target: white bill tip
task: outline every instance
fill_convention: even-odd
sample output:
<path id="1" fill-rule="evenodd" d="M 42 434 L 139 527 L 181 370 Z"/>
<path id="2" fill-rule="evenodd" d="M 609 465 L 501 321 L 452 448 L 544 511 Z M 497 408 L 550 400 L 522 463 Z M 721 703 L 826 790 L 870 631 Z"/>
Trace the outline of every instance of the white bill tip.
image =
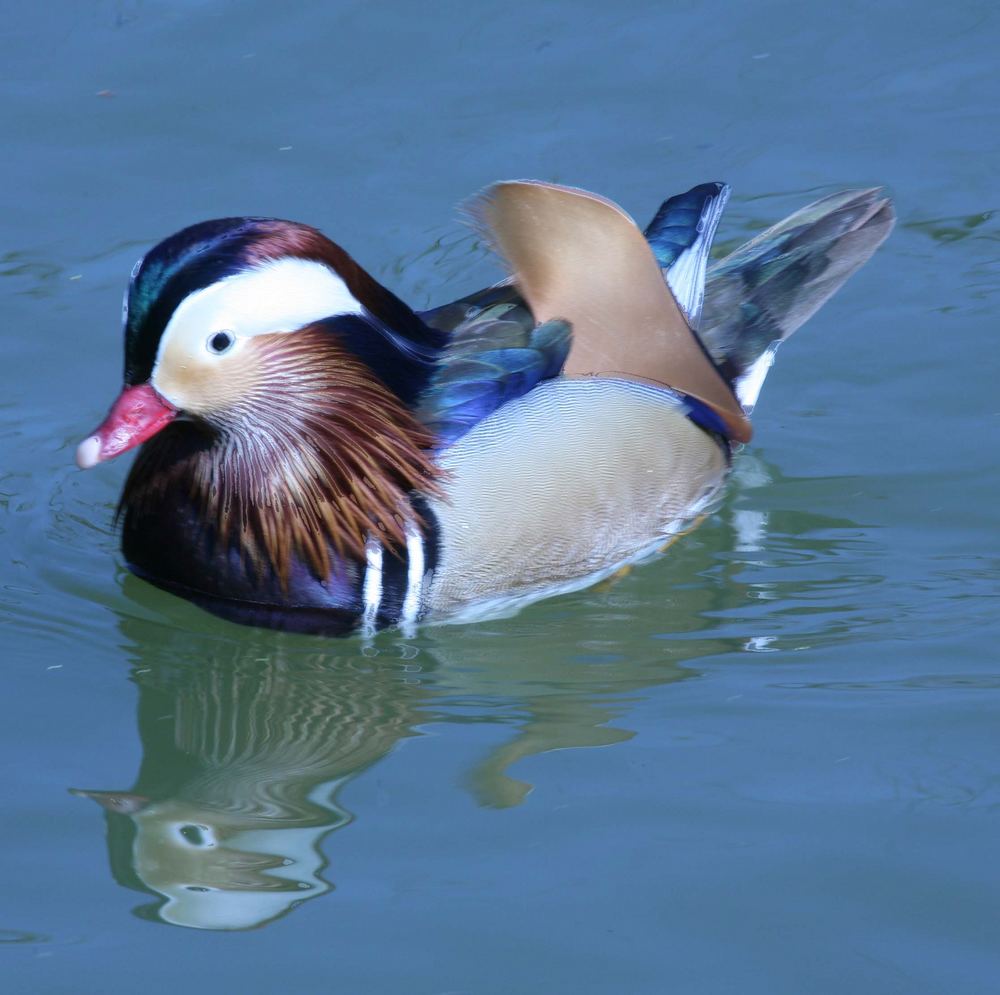
<path id="1" fill-rule="evenodd" d="M 100 460 L 100 450 L 101 446 L 100 439 L 95 435 L 87 438 L 80 443 L 76 451 L 76 464 L 82 469 L 89 469 L 96 465 Z"/>

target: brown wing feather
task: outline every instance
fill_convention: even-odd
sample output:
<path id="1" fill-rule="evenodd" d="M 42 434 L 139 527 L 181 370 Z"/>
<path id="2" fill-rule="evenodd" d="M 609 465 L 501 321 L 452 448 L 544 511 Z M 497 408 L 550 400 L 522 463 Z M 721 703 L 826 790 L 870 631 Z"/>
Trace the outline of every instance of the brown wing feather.
<path id="1" fill-rule="evenodd" d="M 556 318 L 568 320 L 573 326 L 573 347 L 564 371 L 569 375 L 614 374 L 666 384 L 702 400 L 721 416 L 736 441 L 746 442 L 751 436 L 750 424 L 729 387 L 703 352 L 668 288 L 640 229 L 622 209 L 605 199 L 580 190 L 534 181 L 513 181 L 496 184 L 482 195 L 471 209 L 488 229 L 488 236 L 511 267 L 513 278 L 539 323 Z"/>

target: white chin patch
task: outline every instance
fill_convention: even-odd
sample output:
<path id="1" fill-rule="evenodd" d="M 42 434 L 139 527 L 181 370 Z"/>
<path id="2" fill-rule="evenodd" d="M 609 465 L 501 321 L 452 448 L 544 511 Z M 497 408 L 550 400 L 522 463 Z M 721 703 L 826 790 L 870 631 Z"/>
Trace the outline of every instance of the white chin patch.
<path id="1" fill-rule="evenodd" d="M 171 341 L 193 348 L 205 341 L 207 336 L 219 330 L 233 331 L 239 338 L 279 332 L 292 332 L 314 321 L 340 314 L 365 314 L 363 306 L 351 293 L 342 279 L 329 267 L 317 261 L 286 257 L 228 277 L 191 294 L 178 305 L 166 327 L 160 343 L 161 355 Z"/>

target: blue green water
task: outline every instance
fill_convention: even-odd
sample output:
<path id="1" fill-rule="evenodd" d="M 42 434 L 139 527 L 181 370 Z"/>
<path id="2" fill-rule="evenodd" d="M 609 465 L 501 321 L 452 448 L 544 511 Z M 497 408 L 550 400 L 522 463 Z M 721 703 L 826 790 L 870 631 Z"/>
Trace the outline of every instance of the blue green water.
<path id="1" fill-rule="evenodd" d="M 693 993 L 991 993 L 1000 990 L 1000 730 L 997 302 L 1000 285 L 1000 17 L 992 3 L 491 3 L 96 2 L 6 6 L 0 25 L 3 223 L 0 227 L 0 638 L 3 647 L 0 983 L 7 992 Z M 203 217 L 266 213 L 318 224 L 410 303 L 428 306 L 477 288 L 498 272 L 454 218 L 454 204 L 492 180 L 527 175 L 603 192 L 644 220 L 664 196 L 708 179 L 736 186 L 720 238 L 728 246 L 831 189 L 888 183 L 900 225 L 875 259 L 782 350 L 755 415 L 756 433 L 720 511 L 661 560 L 608 587 L 539 603 L 511 619 L 360 642 L 294 638 L 220 622 L 125 575 L 110 521 L 127 460 L 84 474 L 72 467 L 73 446 L 102 416 L 120 384 L 119 297 L 135 258 L 165 234 Z M 218 878 L 285 883 L 262 900 L 228 905 L 201 890 Z M 218 926 L 270 921 L 253 930 L 186 929 L 165 920 Z"/>

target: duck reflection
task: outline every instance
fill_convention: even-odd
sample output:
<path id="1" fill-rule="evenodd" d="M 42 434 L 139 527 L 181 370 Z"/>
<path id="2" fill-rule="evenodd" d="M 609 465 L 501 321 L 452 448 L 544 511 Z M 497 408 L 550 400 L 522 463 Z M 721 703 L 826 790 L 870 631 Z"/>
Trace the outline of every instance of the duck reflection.
<path id="1" fill-rule="evenodd" d="M 143 641 L 144 657 L 132 673 L 139 690 L 138 721 L 144 757 L 136 782 L 130 791 L 76 791 L 105 807 L 112 872 L 119 883 L 157 895 L 160 901 L 140 913 L 172 924 L 209 929 L 245 929 L 275 919 L 301 901 L 330 891 L 319 844 L 324 836 L 347 825 L 352 817 L 336 800 L 345 781 L 368 768 L 408 734 L 417 718 L 412 688 L 400 679 L 400 669 L 372 665 L 366 658 L 287 653 L 272 645 L 270 658 L 260 659 L 260 647 L 245 649 L 226 645 L 206 649 L 202 658 L 178 665 L 158 641 Z M 143 624 L 125 623 L 134 633 Z"/>
<path id="2" fill-rule="evenodd" d="M 636 692 L 696 675 L 694 660 L 742 648 L 747 637 L 721 621 L 752 594 L 730 575 L 741 565 L 727 558 L 735 543 L 728 527 L 704 528 L 655 566 L 641 596 L 630 580 L 493 623 L 425 630 L 413 641 L 384 634 L 371 646 L 230 627 L 192 615 L 201 632 L 132 617 L 119 623 L 133 659 L 143 760 L 130 790 L 77 790 L 105 808 L 111 871 L 119 883 L 157 898 L 137 913 L 164 923 L 214 930 L 248 929 L 272 921 L 303 901 L 332 891 L 323 851 L 330 852 L 329 836 L 349 825 L 354 817 L 337 799 L 345 785 L 381 760 L 425 723 L 490 722 L 515 732 L 469 772 L 467 786 L 483 806 L 504 807 L 520 804 L 532 786 L 507 772 L 520 760 L 552 750 L 611 745 L 635 735 L 620 725 Z M 725 513 L 751 554 L 765 541 L 766 522 Z M 140 610 L 162 607 L 164 596 L 130 577 L 125 590 Z M 559 621 L 559 611 L 572 613 L 572 637 Z M 637 624 L 651 633 L 661 629 L 663 638 L 636 638 Z M 662 603 L 649 603 L 649 582 L 663 593 Z"/>

